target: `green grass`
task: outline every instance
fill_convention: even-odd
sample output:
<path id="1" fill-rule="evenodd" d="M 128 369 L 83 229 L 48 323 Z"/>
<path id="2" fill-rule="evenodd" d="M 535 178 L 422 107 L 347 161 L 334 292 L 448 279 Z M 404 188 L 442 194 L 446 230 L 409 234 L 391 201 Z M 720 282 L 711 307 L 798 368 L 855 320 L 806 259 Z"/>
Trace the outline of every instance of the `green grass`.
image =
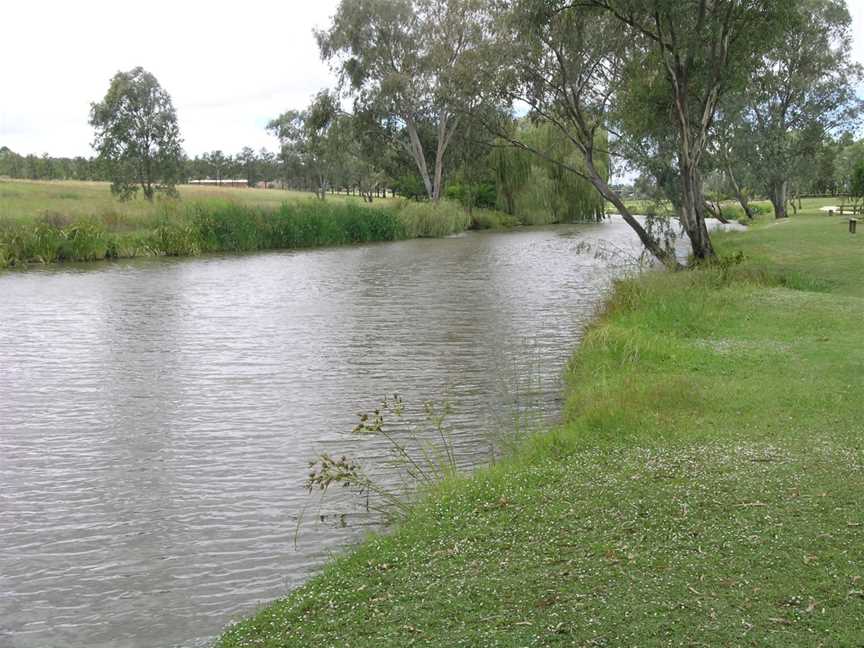
<path id="1" fill-rule="evenodd" d="M 110 192 L 108 183 L 76 181 L 42 181 L 12 180 L 0 178 L 0 221 L 13 221 L 26 222 L 47 216 L 68 221 L 83 217 L 93 218 L 128 227 L 134 227 L 147 224 L 154 213 L 154 207 L 141 198 L 122 203 L 114 199 Z M 266 190 L 183 185 L 178 188 L 182 199 L 187 202 L 227 201 L 252 207 L 277 208 L 286 202 L 314 202 L 315 198 L 309 193 L 271 189 Z M 327 195 L 327 200 L 336 203 L 362 203 L 360 197 L 340 195 Z M 374 205 L 394 204 L 396 199 L 375 199 Z"/>
<path id="2" fill-rule="evenodd" d="M 222 251 L 247 251 L 347 244 L 432 236 L 444 236 L 465 230 L 471 224 L 467 213 L 455 203 L 410 203 L 399 200 L 380 200 L 370 205 L 347 196 L 330 196 L 324 201 L 299 193 L 268 190 L 181 187 L 181 200 L 161 199 L 152 204 L 140 199 L 123 203 L 112 199 L 107 183 L 5 181 L 0 182 L 0 268 L 58 261 L 86 261 L 143 256 L 183 256 Z"/>
<path id="3" fill-rule="evenodd" d="M 389 534 L 373 535 L 359 547 L 330 563 L 318 577 L 224 634 L 220 648 L 296 646 L 744 646 L 860 646 L 864 635 L 864 380 L 864 235 L 849 236 L 843 219 L 819 215 L 812 214 L 777 223 L 762 218 L 744 233 L 717 236 L 717 246 L 726 257 L 743 250 L 747 260 L 678 273 L 652 273 L 619 283 L 599 319 L 587 333 L 568 370 L 564 423 L 529 439 L 502 463 L 446 482 L 421 499 L 411 514 Z"/>

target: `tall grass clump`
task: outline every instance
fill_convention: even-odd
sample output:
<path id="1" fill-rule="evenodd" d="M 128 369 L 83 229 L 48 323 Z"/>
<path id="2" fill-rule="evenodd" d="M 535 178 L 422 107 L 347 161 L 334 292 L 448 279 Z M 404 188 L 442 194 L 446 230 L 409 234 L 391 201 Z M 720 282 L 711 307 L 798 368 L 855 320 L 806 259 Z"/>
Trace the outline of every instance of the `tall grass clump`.
<path id="1" fill-rule="evenodd" d="M 471 218 L 465 209 L 458 203 L 446 200 L 442 200 L 437 203 L 427 202 L 403 202 L 398 209 L 398 218 L 402 226 L 404 238 L 430 238 L 446 236 L 464 231 L 471 226 Z"/>
<path id="2" fill-rule="evenodd" d="M 376 241 L 390 241 L 404 238 L 403 229 L 393 207 L 370 207 L 352 203 L 334 203 L 317 201 L 305 203 L 285 203 L 275 212 L 266 214 L 266 228 L 269 248 L 296 248 L 352 244 Z"/>
<path id="3" fill-rule="evenodd" d="M 97 221 L 90 219 L 81 219 L 65 227 L 60 227 L 47 221 L 41 221 L 28 226 L 17 223 L 6 224 L 0 227 L 0 267 L 20 266 L 29 263 L 51 263 L 59 261 L 95 261 L 115 256 L 117 236 L 109 232 Z"/>
<path id="4" fill-rule="evenodd" d="M 505 229 L 515 227 L 519 225 L 519 220 L 513 216 L 497 210 L 491 209 L 482 209 L 476 208 L 470 213 L 471 223 L 471 229 L 477 230 L 500 229 Z"/>

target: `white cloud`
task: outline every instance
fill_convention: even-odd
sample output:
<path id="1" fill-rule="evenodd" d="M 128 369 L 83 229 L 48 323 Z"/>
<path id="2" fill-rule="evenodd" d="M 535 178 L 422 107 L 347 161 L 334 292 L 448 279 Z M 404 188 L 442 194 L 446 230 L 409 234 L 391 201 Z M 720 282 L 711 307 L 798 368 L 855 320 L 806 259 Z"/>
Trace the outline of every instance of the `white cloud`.
<path id="1" fill-rule="evenodd" d="M 90 103 L 103 97 L 113 73 L 140 65 L 153 72 L 175 101 L 187 151 L 191 154 L 217 149 L 234 153 L 244 146 L 275 148 L 275 141 L 263 130 L 266 122 L 288 108 L 303 107 L 317 90 L 332 84 L 334 79 L 320 59 L 311 29 L 326 26 L 338 0 L 318 0 L 314 2 L 266 0 L 247 4 L 194 0 L 150 0 L 146 2 L 95 0 L 85 2 L 35 1 L 5 3 L 2 12 L 3 25 L 0 49 L 0 142 L 21 153 L 64 155 L 91 155 L 92 132 L 87 122 Z M 853 56 L 864 64 L 864 0 L 849 0 L 856 37 Z"/>
<path id="2" fill-rule="evenodd" d="M 243 3 L 153 0 L 141 2 L 95 0 L 84 3 L 60 2 L 9 2 L 3 6 L 3 32 L 0 45 L 0 144 L 22 153 L 62 155 L 91 155 L 92 130 L 87 123 L 90 103 L 102 98 L 114 73 L 140 65 L 152 72 L 174 99 L 187 151 L 191 154 L 217 149 L 234 153 L 244 146 L 275 148 L 275 141 L 263 130 L 266 122 L 288 108 L 303 107 L 316 91 L 333 83 L 333 77 L 319 57 L 312 30 L 327 26 L 338 0 L 320 0 L 316 2 L 274 1 Z"/>

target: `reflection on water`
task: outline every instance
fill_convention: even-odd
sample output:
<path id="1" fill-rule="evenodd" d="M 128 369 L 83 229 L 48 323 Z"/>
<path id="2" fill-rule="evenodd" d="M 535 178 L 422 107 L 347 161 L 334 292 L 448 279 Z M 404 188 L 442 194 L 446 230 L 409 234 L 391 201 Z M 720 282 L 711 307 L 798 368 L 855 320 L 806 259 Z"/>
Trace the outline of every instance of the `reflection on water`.
<path id="1" fill-rule="evenodd" d="M 204 646 L 225 625 L 296 585 L 338 548 L 363 532 L 362 526 L 306 525 L 295 546 L 296 519 L 308 499 L 302 487 L 307 461 L 321 451 L 336 448 L 357 455 L 381 453 L 382 449 L 347 436 L 358 411 L 371 408 L 381 396 L 398 391 L 409 405 L 447 394 L 455 409 L 450 422 L 462 464 L 487 461 L 490 435 L 510 426 L 518 411 L 555 412 L 561 371 L 612 274 L 611 261 L 580 252 L 581 242 L 603 239 L 633 251 L 635 243 L 625 225 L 616 220 L 598 226 L 572 226 L 326 250 L 61 267 L 0 275 L 0 645 L 18 648 Z"/>

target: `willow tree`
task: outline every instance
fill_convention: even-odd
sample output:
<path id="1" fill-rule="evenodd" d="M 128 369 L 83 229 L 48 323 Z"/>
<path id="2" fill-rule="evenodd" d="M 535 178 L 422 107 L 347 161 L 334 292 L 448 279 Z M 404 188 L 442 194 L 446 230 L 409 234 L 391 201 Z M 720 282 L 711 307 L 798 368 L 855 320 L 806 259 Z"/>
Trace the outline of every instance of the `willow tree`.
<path id="1" fill-rule="evenodd" d="M 436 201 L 441 197 L 445 173 L 446 154 L 465 108 L 471 101 L 475 66 L 472 61 L 475 50 L 487 33 L 482 0 L 341 0 L 330 29 L 315 32 L 322 58 L 331 62 L 339 72 L 343 84 L 363 107 L 400 121 L 396 139 L 415 163 L 429 198 Z M 431 126 L 436 136 L 430 152 L 421 138 L 422 125 Z"/>
<path id="2" fill-rule="evenodd" d="M 532 169 L 532 162 L 533 158 L 530 153 L 522 149 L 509 146 L 508 141 L 499 137 L 494 143 L 490 155 L 490 165 L 495 177 L 499 208 L 512 216 L 516 216 L 517 204 L 517 197 L 523 190 L 530 180 Z M 516 121 L 501 126 L 511 137 L 515 136 L 518 125 Z"/>
<path id="3" fill-rule="evenodd" d="M 605 214 L 605 201 L 585 179 L 569 171 L 568 167 L 583 169 L 583 162 L 572 142 L 557 129 L 548 123 L 532 123 L 525 118 L 517 122 L 510 132 L 510 138 L 524 143 L 529 148 L 540 152 L 543 156 L 533 155 L 525 149 L 507 145 L 503 140 L 494 148 L 491 160 L 495 173 L 501 207 L 524 222 L 534 224 L 554 222 L 580 222 L 601 220 Z M 598 167 L 608 180 L 608 170 L 605 163 L 598 159 Z M 605 132 L 598 135 L 600 148 L 606 145 Z M 536 215 L 538 211 L 544 213 L 539 219 Z"/>

